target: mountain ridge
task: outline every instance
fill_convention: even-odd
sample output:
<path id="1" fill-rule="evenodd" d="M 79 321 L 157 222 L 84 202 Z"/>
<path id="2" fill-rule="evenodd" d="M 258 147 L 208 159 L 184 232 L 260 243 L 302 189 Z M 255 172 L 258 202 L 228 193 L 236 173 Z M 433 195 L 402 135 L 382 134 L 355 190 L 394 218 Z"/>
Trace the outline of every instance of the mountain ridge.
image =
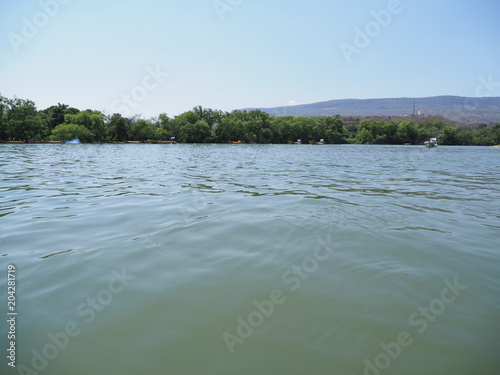
<path id="1" fill-rule="evenodd" d="M 246 108 L 245 110 L 259 109 L 274 116 L 297 116 L 301 117 L 318 116 L 333 116 L 337 115 L 359 117 L 382 116 L 399 116 L 418 115 L 441 116 L 453 121 L 472 124 L 477 123 L 500 123 L 500 97 L 467 97 L 447 95 L 416 98 L 405 97 L 397 98 L 363 99 L 338 99 L 299 105 L 264 108 Z"/>

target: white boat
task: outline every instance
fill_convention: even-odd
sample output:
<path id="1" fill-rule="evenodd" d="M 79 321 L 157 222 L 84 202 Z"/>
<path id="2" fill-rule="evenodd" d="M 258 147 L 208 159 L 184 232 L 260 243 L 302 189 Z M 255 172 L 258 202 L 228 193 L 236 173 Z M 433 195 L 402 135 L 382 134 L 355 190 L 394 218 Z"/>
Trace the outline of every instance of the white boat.
<path id="1" fill-rule="evenodd" d="M 312 145 L 322 145 L 326 144 L 324 139 L 320 139 L 320 141 L 318 142 L 312 141 L 308 142 Z"/>
<path id="2" fill-rule="evenodd" d="M 438 138 L 430 138 L 430 140 L 429 141 L 425 141 L 424 144 L 426 147 L 431 148 L 436 147 L 438 146 L 437 139 Z"/>

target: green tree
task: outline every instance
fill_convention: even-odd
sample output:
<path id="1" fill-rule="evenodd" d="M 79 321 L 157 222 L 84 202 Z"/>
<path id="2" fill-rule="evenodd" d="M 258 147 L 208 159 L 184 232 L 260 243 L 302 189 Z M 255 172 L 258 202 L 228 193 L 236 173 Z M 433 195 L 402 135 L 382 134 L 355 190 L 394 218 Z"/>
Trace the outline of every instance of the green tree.
<path id="1" fill-rule="evenodd" d="M 473 137 L 471 129 L 465 128 L 461 128 L 457 130 L 456 137 L 456 141 L 458 145 L 471 145 L 473 140 Z"/>
<path id="2" fill-rule="evenodd" d="M 256 143 L 257 139 L 257 137 L 254 133 L 248 132 L 246 133 L 245 133 L 243 137 L 243 141 L 247 143 Z"/>
<path id="3" fill-rule="evenodd" d="M 292 126 L 293 130 L 292 131 L 296 136 L 291 140 L 301 139 L 305 143 L 313 139 L 313 132 L 315 120 L 313 118 L 299 117 L 294 117 L 292 121 Z"/>
<path id="4" fill-rule="evenodd" d="M 198 121 L 194 124 L 190 123 L 182 127 L 181 131 L 181 135 L 180 137 L 183 142 L 192 143 L 206 143 L 211 141 L 213 135 L 210 126 L 204 121 Z"/>
<path id="5" fill-rule="evenodd" d="M 29 100 L 15 98 L 13 99 L 4 99 L 2 104 L 4 114 L 2 114 L 5 137 L 10 140 L 19 140 L 34 141 L 39 140 L 48 134 L 48 129 L 45 117 L 40 114 L 35 107 L 35 103 Z"/>
<path id="6" fill-rule="evenodd" d="M 398 142 L 397 136 L 398 130 L 398 124 L 392 121 L 388 121 L 382 125 L 382 134 L 380 139 L 381 143 L 393 144 L 397 144 Z"/>
<path id="7" fill-rule="evenodd" d="M 47 116 L 47 123 L 49 130 L 53 129 L 58 125 L 65 123 L 65 115 L 70 114 L 76 114 L 80 112 L 78 109 L 73 108 L 69 108 L 69 105 L 59 103 L 41 111 L 43 113 Z"/>
<path id="8" fill-rule="evenodd" d="M 195 124 L 198 120 L 199 122 L 199 114 L 193 111 L 187 111 L 174 118 L 174 121 L 178 122 L 178 123 L 181 127 L 187 124 Z"/>
<path id="9" fill-rule="evenodd" d="M 8 108 L 7 104 L 6 103 L 6 98 L 4 98 L 1 94 L 0 96 L 0 140 L 9 138 L 8 137 L 7 132 L 7 125 L 6 116 Z"/>
<path id="10" fill-rule="evenodd" d="M 282 116 L 274 119 L 274 127 L 279 130 L 280 135 L 281 133 L 280 143 L 286 143 L 289 141 L 294 141 L 298 139 L 298 133 L 295 128 L 293 124 L 294 116 Z"/>
<path id="11" fill-rule="evenodd" d="M 155 130 L 155 138 L 159 140 L 167 140 L 173 137 L 178 138 L 180 131 L 180 126 L 176 123 L 165 113 L 161 113 L 155 122 L 156 129 Z"/>
<path id="12" fill-rule="evenodd" d="M 356 138 L 356 142 L 363 144 L 369 144 L 373 143 L 374 139 L 372 132 L 367 128 L 366 127 L 362 127 L 357 133 Z"/>
<path id="13" fill-rule="evenodd" d="M 493 128 L 492 130 L 493 134 L 493 141 L 496 145 L 500 145 L 500 124 L 496 124 Z"/>
<path id="14" fill-rule="evenodd" d="M 170 133 L 165 129 L 161 127 L 157 127 L 153 129 L 153 134 L 152 138 L 159 141 L 168 140 L 171 138 Z"/>
<path id="15" fill-rule="evenodd" d="M 93 135 L 85 126 L 76 124 L 60 124 L 53 129 L 50 139 L 58 141 L 60 140 L 62 141 L 71 140 L 78 136 L 81 142 L 86 142 L 90 141 L 93 137 Z"/>
<path id="16" fill-rule="evenodd" d="M 108 126 L 108 132 L 109 140 L 119 141 L 123 141 L 127 139 L 127 136 L 130 129 L 130 125 L 129 121 L 120 114 L 117 113 L 112 115 L 109 121 Z"/>
<path id="17" fill-rule="evenodd" d="M 447 126 L 443 127 L 442 133 L 439 138 L 440 140 L 441 138 L 441 143 L 445 145 L 455 145 L 458 143 L 457 138 L 457 128 L 454 127 L 449 125 L 445 125 Z"/>
<path id="18" fill-rule="evenodd" d="M 242 140 L 244 133 L 243 134 L 244 126 L 242 125 L 242 121 L 231 115 L 227 115 L 220 119 L 215 131 L 216 138 L 218 142 L 226 142 L 233 141 Z"/>
<path id="19" fill-rule="evenodd" d="M 398 128 L 397 132 L 396 137 L 398 144 L 417 144 L 419 136 L 418 130 L 418 126 L 414 123 L 410 121 L 405 120 L 398 123 Z"/>
<path id="20" fill-rule="evenodd" d="M 440 133 L 443 128 L 447 125 L 449 125 L 442 119 L 428 119 L 430 120 L 426 120 L 421 123 L 421 126 L 429 132 L 427 133 L 431 135 L 429 136 L 435 136 Z"/>
<path id="21" fill-rule="evenodd" d="M 150 139 L 152 139 L 154 135 L 154 131 L 153 126 L 151 122 L 147 120 L 139 119 L 133 123 L 129 132 L 129 139 L 140 141 L 144 141 Z"/>
<path id="22" fill-rule="evenodd" d="M 368 144 L 374 143 L 378 134 L 377 126 L 375 120 L 371 119 L 366 119 L 361 121 L 358 125 L 357 129 L 356 140 L 357 143 Z"/>
<path id="23" fill-rule="evenodd" d="M 80 112 L 76 114 L 65 114 L 65 122 L 68 123 L 76 124 L 85 126 L 92 134 L 90 141 L 95 142 L 100 142 L 104 140 L 107 132 L 104 114 L 99 111 L 86 110 Z"/>
<path id="24" fill-rule="evenodd" d="M 199 121 L 203 121 L 207 123 L 212 130 L 220 121 L 224 114 L 222 111 L 210 109 L 211 108 L 205 108 L 198 106 L 193 108 L 191 112 L 195 114 L 196 119 L 195 123 Z"/>
<path id="25" fill-rule="evenodd" d="M 273 131 L 269 128 L 264 128 L 259 131 L 258 139 L 258 143 L 272 143 L 274 138 L 274 134 Z"/>
<path id="26" fill-rule="evenodd" d="M 328 143 L 334 144 L 338 144 L 345 143 L 347 136 L 347 130 L 340 116 L 335 116 L 333 117 L 327 117 L 323 119 L 324 125 L 324 134 L 316 134 L 314 140 L 323 138 Z"/>

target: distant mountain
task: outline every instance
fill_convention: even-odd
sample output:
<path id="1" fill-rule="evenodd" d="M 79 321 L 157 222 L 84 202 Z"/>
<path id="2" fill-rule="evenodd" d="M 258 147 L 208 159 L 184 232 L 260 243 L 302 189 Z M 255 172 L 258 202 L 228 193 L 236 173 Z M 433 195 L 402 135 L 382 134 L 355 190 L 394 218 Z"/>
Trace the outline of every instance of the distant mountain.
<path id="1" fill-rule="evenodd" d="M 451 120 L 466 123 L 500 123 L 500 97 L 481 97 L 437 96 L 438 97 L 415 98 L 361 99 L 354 99 L 334 100 L 309 104 L 259 109 L 275 116 L 332 116 L 336 115 L 360 117 L 375 116 L 404 116 L 413 114 L 415 105 L 415 114 L 438 116 L 442 116 Z"/>

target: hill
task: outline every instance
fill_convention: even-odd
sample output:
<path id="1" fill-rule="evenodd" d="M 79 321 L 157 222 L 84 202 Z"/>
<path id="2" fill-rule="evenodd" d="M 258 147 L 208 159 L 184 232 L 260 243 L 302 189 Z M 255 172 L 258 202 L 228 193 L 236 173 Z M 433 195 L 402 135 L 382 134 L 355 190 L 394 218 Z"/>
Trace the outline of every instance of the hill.
<path id="1" fill-rule="evenodd" d="M 311 116 L 332 116 L 336 115 L 361 117 L 376 116 L 403 116 L 417 114 L 432 116 L 442 116 L 453 121 L 472 124 L 477 123 L 500 123 L 500 97 L 480 97 L 438 96 L 437 97 L 413 98 L 362 99 L 352 99 L 334 100 L 309 104 L 259 109 L 275 116 L 285 116 L 289 115 L 302 117 Z"/>

